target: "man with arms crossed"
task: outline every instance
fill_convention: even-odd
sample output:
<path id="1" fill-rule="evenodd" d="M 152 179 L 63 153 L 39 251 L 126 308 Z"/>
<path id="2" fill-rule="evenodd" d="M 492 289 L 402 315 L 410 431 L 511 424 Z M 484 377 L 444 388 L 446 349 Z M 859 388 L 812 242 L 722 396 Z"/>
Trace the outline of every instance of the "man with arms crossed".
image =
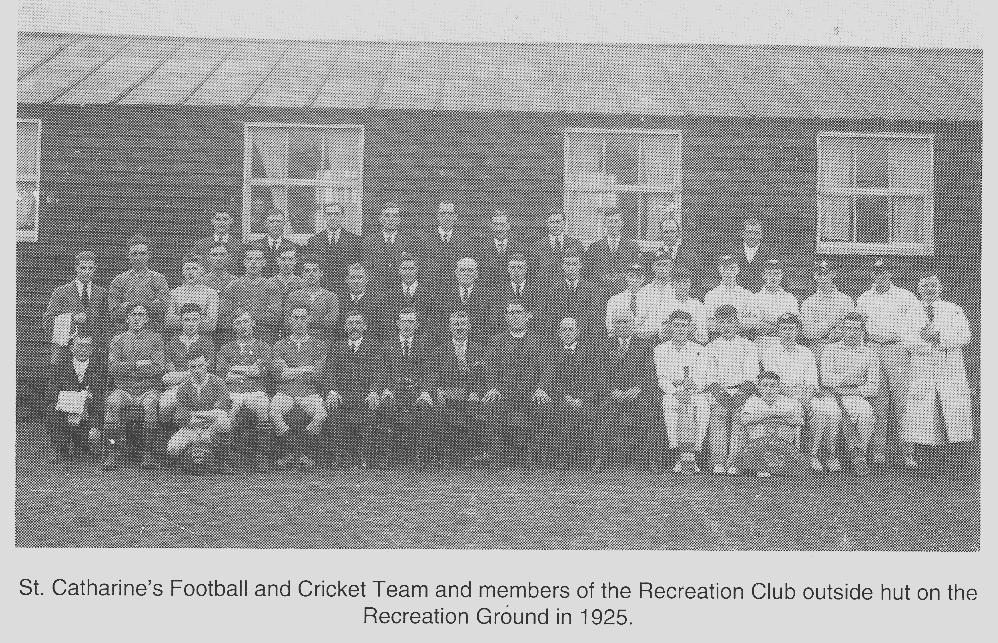
<path id="1" fill-rule="evenodd" d="M 241 450 L 244 456 L 254 462 L 258 470 L 265 471 L 269 466 L 271 451 L 269 420 L 269 399 L 266 390 L 271 361 L 271 346 L 254 336 L 255 320 L 249 311 L 237 311 L 233 324 L 236 338 L 221 347 L 218 354 L 218 374 L 226 380 L 232 405 L 231 412 L 234 428 L 241 439 Z"/>
<path id="2" fill-rule="evenodd" d="M 175 460 L 180 460 L 195 472 L 202 472 L 213 463 L 215 471 L 225 474 L 233 473 L 231 423 L 228 411 L 232 403 L 225 383 L 216 375 L 209 372 L 209 365 L 204 355 L 197 355 L 186 364 L 187 376 L 177 390 L 173 420 L 179 428 L 170 438 L 167 445 L 167 455 Z"/>
<path id="3" fill-rule="evenodd" d="M 128 241 L 128 258 L 130 269 L 112 278 L 108 291 L 108 309 L 109 319 L 115 324 L 126 325 L 126 318 L 134 304 L 141 304 L 147 313 L 148 324 L 151 329 L 161 328 L 170 292 L 165 276 L 148 268 L 150 252 L 148 239 L 137 234 Z"/>

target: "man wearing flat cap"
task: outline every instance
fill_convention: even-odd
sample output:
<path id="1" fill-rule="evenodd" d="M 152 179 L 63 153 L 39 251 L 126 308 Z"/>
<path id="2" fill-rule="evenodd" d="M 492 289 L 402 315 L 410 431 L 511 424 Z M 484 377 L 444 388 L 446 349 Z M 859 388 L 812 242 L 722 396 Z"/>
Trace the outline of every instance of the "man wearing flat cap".
<path id="1" fill-rule="evenodd" d="M 776 322 L 782 316 L 788 314 L 799 316 L 799 304 L 797 298 L 783 288 L 783 264 L 779 259 L 771 258 L 766 260 L 763 272 L 763 288 L 753 296 L 753 304 L 758 317 L 757 334 L 757 342 L 761 356 L 767 351 L 778 343 Z"/>
<path id="2" fill-rule="evenodd" d="M 822 348 L 827 344 L 838 341 L 841 336 L 840 324 L 845 317 L 856 309 L 852 298 L 838 290 L 835 282 L 838 272 L 837 267 L 827 260 L 823 259 L 815 262 L 814 278 L 817 285 L 816 291 L 804 301 L 801 307 L 801 315 L 805 344 L 814 352 L 816 359 L 820 364 Z"/>

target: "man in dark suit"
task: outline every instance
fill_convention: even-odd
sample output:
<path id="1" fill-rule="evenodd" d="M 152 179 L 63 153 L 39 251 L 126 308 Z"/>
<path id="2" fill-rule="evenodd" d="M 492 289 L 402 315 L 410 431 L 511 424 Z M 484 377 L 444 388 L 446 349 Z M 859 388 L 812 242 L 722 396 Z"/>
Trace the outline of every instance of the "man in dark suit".
<path id="1" fill-rule="evenodd" d="M 600 321 L 599 316 L 600 308 L 599 297 L 591 284 L 585 283 L 580 278 L 581 261 L 578 253 L 567 251 L 562 260 L 562 279 L 552 283 L 541 317 L 541 322 L 538 326 L 541 341 L 545 344 L 553 342 L 557 336 L 562 318 L 571 317 L 577 321 L 579 332 L 587 342 L 592 338 Z"/>
<path id="2" fill-rule="evenodd" d="M 434 345 L 438 340 L 433 327 L 437 321 L 430 316 L 435 312 L 436 300 L 428 285 L 420 279 L 420 270 L 417 257 L 404 252 L 397 260 L 397 271 L 392 279 L 389 279 L 379 291 L 381 302 L 380 309 L 386 320 L 384 334 L 389 339 L 400 332 L 397 322 L 399 313 L 406 309 L 413 309 L 417 314 L 420 321 L 416 331 L 417 337 Z"/>
<path id="3" fill-rule="evenodd" d="M 480 245 L 477 258 L 479 262 L 480 274 L 480 282 L 485 289 L 493 291 L 500 286 L 507 280 L 507 272 L 509 259 L 512 252 L 522 252 L 522 247 L 510 236 L 511 228 L 508 214 L 501 210 L 495 210 L 491 220 L 491 233 Z"/>
<path id="4" fill-rule="evenodd" d="M 484 341 L 491 333 L 493 325 L 492 303 L 487 292 L 478 285 L 478 265 L 475 259 L 467 257 L 456 262 L 454 285 L 442 287 L 438 293 L 434 316 L 433 336 L 436 341 L 445 341 L 449 334 L 448 330 L 450 315 L 454 310 L 463 310 L 468 313 L 470 324 L 470 338 L 477 342 Z"/>
<path id="5" fill-rule="evenodd" d="M 193 252 L 206 258 L 214 247 L 220 244 L 226 247 L 227 252 L 226 261 L 223 270 L 233 272 L 242 269 L 244 246 L 241 240 L 241 234 L 232 233 L 233 216 L 227 212 L 216 212 L 212 217 L 212 224 L 214 231 L 212 235 L 195 242 L 192 247 Z"/>
<path id="6" fill-rule="evenodd" d="M 761 222 L 754 218 L 744 220 L 741 243 L 725 254 L 730 254 L 739 260 L 739 270 L 737 284 L 754 293 L 759 291 L 763 284 L 763 269 L 769 259 L 775 257 L 773 251 L 763 239 L 763 230 Z"/>
<path id="7" fill-rule="evenodd" d="M 93 252 L 83 251 L 75 256 L 76 277 L 73 281 L 55 288 L 43 316 L 46 340 L 50 340 L 53 335 L 53 327 L 60 315 L 69 315 L 70 324 L 67 337 L 80 333 L 91 336 L 106 333 L 107 321 L 107 291 L 93 283 L 96 266 L 96 259 Z M 69 345 L 52 344 L 50 362 L 54 367 L 69 358 Z M 103 346 L 103 335 L 98 335 L 95 339 Z"/>
<path id="8" fill-rule="evenodd" d="M 589 245 L 582 257 L 582 279 L 596 287 L 602 296 L 604 305 L 613 295 L 623 291 L 625 287 L 624 276 L 625 271 L 639 261 L 639 251 L 633 239 L 622 238 L 622 218 L 618 209 L 607 209 L 603 215 L 603 228 L 605 236 Z"/>
<path id="9" fill-rule="evenodd" d="M 418 250 L 422 254 L 425 278 L 437 288 L 445 289 L 454 283 L 454 267 L 458 259 L 476 254 L 471 248 L 472 244 L 468 236 L 455 228 L 458 219 L 453 203 L 440 203 L 437 212 L 437 228 L 424 237 Z"/>
<path id="10" fill-rule="evenodd" d="M 533 258 L 535 262 L 535 271 L 542 293 L 546 293 L 553 281 L 560 279 L 562 259 L 567 252 L 573 252 L 581 255 L 583 249 L 579 240 L 564 233 L 565 219 L 564 213 L 559 210 L 548 213 L 546 220 L 546 230 L 547 234 L 536 241 L 533 250 Z"/>
<path id="11" fill-rule="evenodd" d="M 576 319 L 566 316 L 559 324 L 558 340 L 547 352 L 544 361 L 545 370 L 541 387 L 549 397 L 551 401 L 547 411 L 539 445 L 539 456 L 542 465 L 563 468 L 574 466 L 592 467 L 595 454 L 592 441 L 593 402 L 595 398 L 592 376 L 595 367 L 591 350 L 580 338 Z"/>
<path id="12" fill-rule="evenodd" d="M 491 293 L 495 304 L 494 309 L 500 311 L 506 310 L 509 303 L 516 301 L 522 303 L 527 310 L 537 310 L 539 305 L 540 297 L 539 289 L 535 279 L 528 274 L 527 259 L 521 251 L 514 251 L 509 254 L 507 266 L 506 279 L 496 284 Z M 536 328 L 536 320 L 531 320 L 532 327 Z"/>
<path id="13" fill-rule="evenodd" d="M 361 244 L 361 257 L 370 274 L 371 281 L 379 291 L 386 285 L 394 280 L 398 273 L 398 263 L 403 253 L 413 253 L 414 240 L 400 229 L 401 217 L 399 207 L 393 203 L 386 203 L 380 214 L 380 229 L 364 237 Z"/>
<path id="14" fill-rule="evenodd" d="M 493 337 L 486 353 L 482 402 L 492 412 L 485 415 L 494 419 L 494 423 L 487 431 L 488 439 L 499 445 L 505 463 L 515 466 L 531 466 L 535 460 L 537 430 L 540 418 L 540 406 L 551 401 L 541 387 L 541 349 L 537 337 L 527 329 L 528 314 L 521 303 L 513 302 L 508 305 L 506 317 L 507 328 Z"/>
<path id="15" fill-rule="evenodd" d="M 278 272 L 279 258 L 284 249 L 291 247 L 296 251 L 296 257 L 300 252 L 299 246 L 285 237 L 285 215 L 280 209 L 272 208 L 267 215 L 267 235 L 261 239 L 261 243 L 264 253 L 265 264 L 264 269 L 264 276 L 269 278 Z"/>
<path id="16" fill-rule="evenodd" d="M 604 463 L 614 466 L 628 467 L 633 465 L 637 455 L 644 452 L 647 422 L 654 412 L 654 394 L 655 382 L 652 347 L 635 334 L 634 316 L 626 309 L 615 313 L 613 321 L 614 335 L 607 341 L 602 355 L 592 362 L 595 369 L 600 369 L 592 375 L 598 384 L 596 392 L 601 398 L 601 416 L 595 424 L 598 432 L 595 440 L 603 455 L 601 459 Z"/>
<path id="17" fill-rule="evenodd" d="M 336 203 L 326 203 L 322 207 L 326 229 L 310 237 L 306 243 L 306 250 L 321 263 L 325 280 L 321 285 L 341 297 L 345 292 L 344 283 L 347 267 L 361 260 L 361 243 L 359 237 L 343 228 L 343 210 L 341 205 Z"/>
<path id="18" fill-rule="evenodd" d="M 435 430 L 430 437 L 430 457 L 435 460 L 452 462 L 463 467 L 474 449 L 480 462 L 487 462 L 493 443 L 485 441 L 481 430 L 483 422 L 481 409 L 482 370 L 484 359 L 484 349 L 481 344 L 469 340 L 469 323 L 468 314 L 462 310 L 452 312 L 449 320 L 450 338 L 434 349 L 429 361 L 423 399 L 432 403 Z"/>
<path id="19" fill-rule="evenodd" d="M 384 332 L 384 312 L 381 302 L 376 294 L 370 291 L 368 274 L 366 269 L 361 263 L 354 263 L 347 268 L 346 281 L 346 293 L 340 300 L 341 315 L 344 320 L 349 313 L 358 312 L 363 315 L 365 322 L 365 335 L 374 344 L 379 343 Z"/>
<path id="20" fill-rule="evenodd" d="M 425 462 L 427 456 L 428 438 L 428 411 L 432 401 L 428 396 L 424 396 L 428 353 L 425 343 L 417 337 L 420 313 L 413 308 L 404 308 L 397 314 L 398 335 L 386 337 L 378 361 L 383 367 L 384 379 L 378 416 L 378 425 L 383 427 L 386 438 L 387 462 L 391 465 L 410 466 Z"/>
<path id="21" fill-rule="evenodd" d="M 335 461 L 365 469 L 376 464 L 382 446 L 375 441 L 382 437 L 375 434 L 376 427 L 374 417 L 380 405 L 379 389 L 383 381 L 383 373 L 379 359 L 380 352 L 378 346 L 365 337 L 367 326 L 363 313 L 355 310 L 346 313 L 345 324 L 346 338 L 334 342 L 324 372 L 326 404 L 330 420 L 329 435 Z"/>
<path id="22" fill-rule="evenodd" d="M 106 374 L 100 365 L 103 360 L 94 357 L 94 340 L 88 335 L 75 335 L 70 342 L 70 354 L 65 356 L 55 365 L 52 391 L 47 422 L 55 459 L 72 458 L 87 451 L 91 435 L 99 439 L 99 424 L 106 383 Z"/>

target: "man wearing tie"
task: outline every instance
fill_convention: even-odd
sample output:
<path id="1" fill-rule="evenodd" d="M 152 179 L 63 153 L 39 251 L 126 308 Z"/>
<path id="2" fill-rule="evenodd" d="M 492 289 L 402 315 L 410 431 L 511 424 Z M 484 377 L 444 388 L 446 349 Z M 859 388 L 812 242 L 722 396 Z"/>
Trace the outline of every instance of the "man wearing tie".
<path id="1" fill-rule="evenodd" d="M 381 302 L 380 308 L 386 321 L 385 334 L 387 339 L 399 333 L 398 316 L 402 310 L 413 309 L 417 314 L 420 322 L 415 333 L 422 339 L 427 339 L 434 331 L 430 328 L 435 324 L 431 316 L 436 303 L 426 284 L 420 280 L 419 260 L 414 255 L 403 251 L 396 260 L 397 269 L 393 277 L 385 282 L 380 292 Z M 435 335 L 432 341 L 437 341 Z"/>
<path id="2" fill-rule="evenodd" d="M 527 310 L 537 310 L 538 294 L 537 282 L 528 275 L 526 258 L 522 251 L 514 250 L 509 253 L 506 269 L 506 276 L 505 280 L 498 282 L 492 292 L 495 299 L 496 310 L 505 310 L 508 304 L 515 301 L 523 304 Z"/>
<path id="3" fill-rule="evenodd" d="M 344 322 L 348 314 L 358 312 L 362 314 L 365 322 L 365 336 L 372 342 L 378 342 L 383 334 L 384 312 L 381 307 L 381 303 L 369 289 L 369 279 L 367 270 L 362 264 L 356 263 L 348 266 L 346 280 L 347 286 L 345 295 L 341 300 L 341 308 Z"/>
<path id="4" fill-rule="evenodd" d="M 70 459 L 87 451 L 90 437 L 99 435 L 100 406 L 103 400 L 104 374 L 99 366 L 100 360 L 92 358 L 94 351 L 94 340 L 88 335 L 79 334 L 72 337 L 68 353 L 55 367 L 53 391 L 55 396 L 50 402 L 47 424 L 54 453 L 54 459 Z M 82 404 L 76 405 L 70 396 L 82 396 Z"/>
<path id="5" fill-rule="evenodd" d="M 413 241 L 400 230 L 401 220 L 400 208 L 394 203 L 386 203 L 380 214 L 380 229 L 364 237 L 361 244 L 361 256 L 365 266 L 369 269 L 372 282 L 379 291 L 395 279 L 398 268 L 398 261 L 402 254 L 412 252 Z"/>
<path id="6" fill-rule="evenodd" d="M 450 315 L 454 310 L 465 310 L 469 317 L 471 338 L 476 341 L 483 341 L 493 330 L 493 318 L 488 294 L 478 284 L 478 265 L 476 260 L 467 256 L 458 261 L 454 272 L 456 284 L 440 292 L 435 315 L 434 336 L 437 341 L 444 341 L 448 333 L 446 329 L 449 323 Z"/>
<path id="7" fill-rule="evenodd" d="M 640 327 L 645 321 L 638 316 L 638 293 L 645 284 L 645 269 L 643 264 L 636 262 L 626 268 L 624 276 L 626 287 L 624 291 L 611 297 L 607 304 L 606 311 L 606 328 L 608 337 L 612 337 L 614 330 L 614 319 L 621 313 L 627 311 L 636 320 L 636 324 Z"/>
<path id="8" fill-rule="evenodd" d="M 297 251 L 299 247 L 291 241 L 285 237 L 285 215 L 280 209 L 272 208 L 269 212 L 266 219 L 267 233 L 262 240 L 262 245 L 266 262 L 264 275 L 271 278 L 278 270 L 279 263 L 278 259 L 285 248 L 292 247 Z"/>
<path id="9" fill-rule="evenodd" d="M 411 308 L 403 308 L 397 315 L 398 334 L 394 337 L 387 339 L 381 349 L 379 363 L 384 365 L 384 379 L 379 411 L 380 425 L 385 427 L 389 465 L 413 466 L 425 462 L 428 455 L 428 421 L 427 412 L 432 403 L 425 386 L 427 359 L 427 351 L 424 343 L 415 336 L 419 325 L 419 312 Z"/>
<path id="10" fill-rule="evenodd" d="M 546 303 L 538 324 L 540 341 L 545 344 L 552 342 L 557 335 L 561 320 L 569 316 L 577 321 L 579 333 L 587 341 L 591 338 L 597 325 L 596 314 L 599 307 L 597 294 L 591 284 L 580 281 L 581 259 L 577 252 L 567 251 L 562 260 L 562 279 L 552 283 Z"/>
<path id="11" fill-rule="evenodd" d="M 427 235 L 423 241 L 421 250 L 423 254 L 425 276 L 429 282 L 444 290 L 454 283 L 454 267 L 458 259 L 471 255 L 469 241 L 466 236 L 455 229 L 458 217 L 453 203 L 443 202 L 438 205 L 436 216 L 438 225 L 435 230 Z"/>
<path id="12" fill-rule="evenodd" d="M 767 260 L 773 256 L 770 247 L 763 242 L 763 230 L 761 222 L 755 218 L 747 218 L 743 224 L 741 243 L 728 252 L 739 261 L 738 284 L 748 290 L 754 293 L 759 291 L 763 284 L 763 270 Z"/>
<path id="13" fill-rule="evenodd" d="M 639 253 L 632 239 L 622 239 L 622 218 L 618 209 L 608 209 L 603 214 L 603 228 L 605 236 L 589 245 L 582 257 L 582 278 L 597 289 L 603 301 L 620 292 L 625 286 L 624 274 L 628 268 L 639 261 Z"/>
<path id="14" fill-rule="evenodd" d="M 593 465 L 595 456 L 592 439 L 593 402 L 594 398 L 592 375 L 594 370 L 593 357 L 588 346 L 581 341 L 576 320 L 570 317 L 566 317 L 559 322 L 558 339 L 544 361 L 544 374 L 541 387 L 551 400 L 538 446 L 540 465 L 562 468 L 577 466 L 588 468 Z"/>
<path id="15" fill-rule="evenodd" d="M 507 272 L 510 253 L 520 250 L 517 245 L 510 237 L 511 227 L 508 214 L 502 210 L 495 210 L 491 220 L 491 235 L 483 243 L 479 252 L 480 268 L 480 282 L 483 287 L 491 291 L 497 290 L 507 278 Z"/>
<path id="16" fill-rule="evenodd" d="M 536 273 L 542 296 L 546 295 L 552 283 L 556 280 L 561 278 L 562 259 L 567 252 L 572 252 L 580 256 L 583 250 L 579 240 L 564 233 L 565 215 L 561 210 L 550 212 L 546 218 L 546 235 L 537 240 L 534 249 L 533 258 L 536 263 Z"/>
<path id="17" fill-rule="evenodd" d="M 75 259 L 76 277 L 73 281 L 55 288 L 43 316 L 43 320 L 46 334 L 50 339 L 53 335 L 53 328 L 59 315 L 69 315 L 70 326 L 66 337 L 70 337 L 75 333 L 80 333 L 90 336 L 105 330 L 107 293 L 92 282 L 96 268 L 96 259 L 93 252 L 84 251 L 77 254 Z M 50 363 L 54 366 L 67 359 L 69 354 L 69 345 L 52 344 Z"/>
<path id="18" fill-rule="evenodd" d="M 593 362 L 593 367 L 603 371 L 598 375 L 594 374 L 594 381 L 599 383 L 598 394 L 601 401 L 601 416 L 595 424 L 598 434 L 596 441 L 603 455 L 601 461 L 620 468 L 633 466 L 635 458 L 645 447 L 646 422 L 652 415 L 652 389 L 654 382 L 652 351 L 649 343 L 636 335 L 634 318 L 628 309 L 616 313 L 613 320 L 614 334 L 608 341 L 603 356 Z"/>
<path id="19" fill-rule="evenodd" d="M 343 228 L 343 209 L 339 203 L 327 203 L 322 206 L 325 229 L 311 236 L 306 243 L 306 251 L 318 260 L 323 271 L 325 279 L 322 286 L 339 295 L 344 294 L 344 283 L 347 267 L 361 260 L 361 243 L 359 237 Z"/>
<path id="20" fill-rule="evenodd" d="M 238 236 L 231 233 L 233 218 L 229 212 L 216 212 L 212 217 L 213 234 L 194 243 L 192 250 L 195 254 L 206 256 L 215 246 L 220 244 L 226 248 L 226 261 L 221 269 L 231 271 L 242 267 L 242 254 L 246 249 Z"/>

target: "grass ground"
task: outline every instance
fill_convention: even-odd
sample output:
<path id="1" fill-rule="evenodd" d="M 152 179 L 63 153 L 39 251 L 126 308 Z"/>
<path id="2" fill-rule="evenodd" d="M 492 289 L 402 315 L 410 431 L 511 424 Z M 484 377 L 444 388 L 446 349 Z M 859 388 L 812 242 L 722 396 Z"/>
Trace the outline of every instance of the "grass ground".
<path id="1" fill-rule="evenodd" d="M 171 471 L 146 472 L 132 469 L 106 474 L 90 463 L 48 464 L 40 427 L 23 423 L 18 429 L 15 514 L 17 547 L 50 547 L 443 548 L 777 550 L 978 550 L 980 541 L 979 480 L 941 480 L 891 472 L 860 479 L 847 476 L 761 479 L 745 477 L 682 476 L 625 471 L 590 472 L 457 470 L 432 470 L 405 472 L 320 470 L 304 474 L 239 472 L 235 475 L 194 477 Z"/>

